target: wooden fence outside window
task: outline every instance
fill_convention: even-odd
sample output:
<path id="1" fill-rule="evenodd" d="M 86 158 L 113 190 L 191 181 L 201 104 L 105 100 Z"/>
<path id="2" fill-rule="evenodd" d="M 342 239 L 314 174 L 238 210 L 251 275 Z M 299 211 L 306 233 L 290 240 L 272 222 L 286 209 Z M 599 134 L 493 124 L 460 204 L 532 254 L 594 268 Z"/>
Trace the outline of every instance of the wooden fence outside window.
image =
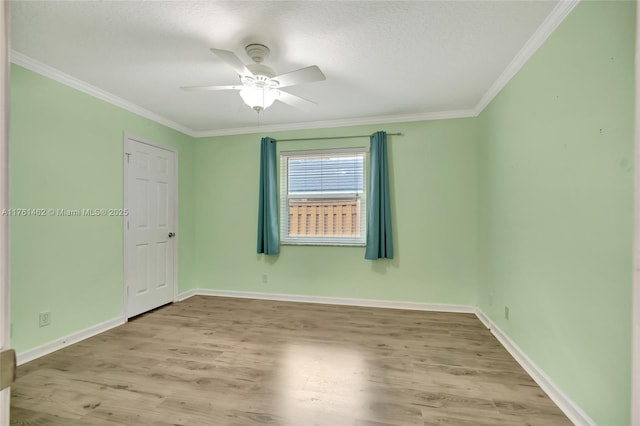
<path id="1" fill-rule="evenodd" d="M 360 215 L 360 199 L 328 199 L 324 200 L 298 201 L 289 200 L 289 236 L 293 237 L 318 236 L 337 238 L 356 238 L 360 236 L 361 220 Z"/>

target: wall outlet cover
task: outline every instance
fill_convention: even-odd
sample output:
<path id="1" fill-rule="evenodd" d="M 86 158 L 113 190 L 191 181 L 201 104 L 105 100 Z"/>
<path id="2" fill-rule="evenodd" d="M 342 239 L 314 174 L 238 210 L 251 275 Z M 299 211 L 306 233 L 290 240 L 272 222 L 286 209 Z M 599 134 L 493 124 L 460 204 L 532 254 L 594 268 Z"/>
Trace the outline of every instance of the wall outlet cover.
<path id="1" fill-rule="evenodd" d="M 39 327 L 42 327 L 47 326 L 51 324 L 51 315 L 50 311 L 39 312 Z"/>

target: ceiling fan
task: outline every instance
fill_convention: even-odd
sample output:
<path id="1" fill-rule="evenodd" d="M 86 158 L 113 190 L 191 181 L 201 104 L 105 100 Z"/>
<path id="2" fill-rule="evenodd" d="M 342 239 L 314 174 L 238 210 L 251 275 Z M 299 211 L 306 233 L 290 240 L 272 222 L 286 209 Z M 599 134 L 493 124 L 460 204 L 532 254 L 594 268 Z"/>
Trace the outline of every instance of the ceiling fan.
<path id="1" fill-rule="evenodd" d="M 210 50 L 238 73 L 242 85 L 212 86 L 195 86 L 181 87 L 186 91 L 202 91 L 239 90 L 243 101 L 258 113 L 269 107 L 276 100 L 295 107 L 304 107 L 314 102 L 281 90 L 283 88 L 308 83 L 325 80 L 326 78 L 318 66 L 314 65 L 279 75 L 276 75 L 273 69 L 262 63 L 269 55 L 270 51 L 267 46 L 260 44 L 250 44 L 245 47 L 246 54 L 256 63 L 246 65 L 231 51 L 213 48 Z"/>

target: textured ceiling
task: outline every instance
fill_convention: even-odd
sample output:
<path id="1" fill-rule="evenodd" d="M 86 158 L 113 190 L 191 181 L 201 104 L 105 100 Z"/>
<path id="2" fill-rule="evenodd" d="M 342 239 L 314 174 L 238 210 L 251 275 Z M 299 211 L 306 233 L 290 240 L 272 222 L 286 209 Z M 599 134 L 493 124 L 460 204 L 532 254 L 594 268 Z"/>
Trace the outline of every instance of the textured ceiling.
<path id="1" fill-rule="evenodd" d="M 242 103 L 238 92 L 183 92 L 179 86 L 239 84 L 236 73 L 209 51 L 211 47 L 234 51 L 243 61 L 251 62 L 242 48 L 251 41 L 269 45 L 272 54 L 266 62 L 279 74 L 314 64 L 319 66 L 327 77 L 325 81 L 290 88 L 289 92 L 317 102 L 317 106 L 308 110 L 300 110 L 278 102 L 261 114 L 259 124 L 268 126 L 343 120 L 365 120 L 372 117 L 399 120 L 431 114 L 473 110 L 558 4 L 554 1 L 361 1 L 337 2 L 313 1 L 98 1 L 13 1 L 11 6 L 11 46 L 13 51 L 49 66 L 198 133 L 222 133 L 240 128 L 254 128 L 258 123 L 257 114 Z"/>

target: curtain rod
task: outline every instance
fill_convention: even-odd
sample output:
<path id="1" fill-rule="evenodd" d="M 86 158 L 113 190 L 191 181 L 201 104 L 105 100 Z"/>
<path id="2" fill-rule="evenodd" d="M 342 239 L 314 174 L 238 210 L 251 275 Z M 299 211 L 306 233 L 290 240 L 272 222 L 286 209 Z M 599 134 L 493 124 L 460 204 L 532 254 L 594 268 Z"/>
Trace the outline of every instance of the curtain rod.
<path id="1" fill-rule="evenodd" d="M 278 142 L 295 141 L 320 140 L 344 139 L 371 137 L 371 135 L 354 135 L 352 136 L 343 136 L 321 137 L 302 138 L 284 139 L 278 139 L 274 141 Z M 404 136 L 404 133 L 388 133 L 387 136 Z"/>

